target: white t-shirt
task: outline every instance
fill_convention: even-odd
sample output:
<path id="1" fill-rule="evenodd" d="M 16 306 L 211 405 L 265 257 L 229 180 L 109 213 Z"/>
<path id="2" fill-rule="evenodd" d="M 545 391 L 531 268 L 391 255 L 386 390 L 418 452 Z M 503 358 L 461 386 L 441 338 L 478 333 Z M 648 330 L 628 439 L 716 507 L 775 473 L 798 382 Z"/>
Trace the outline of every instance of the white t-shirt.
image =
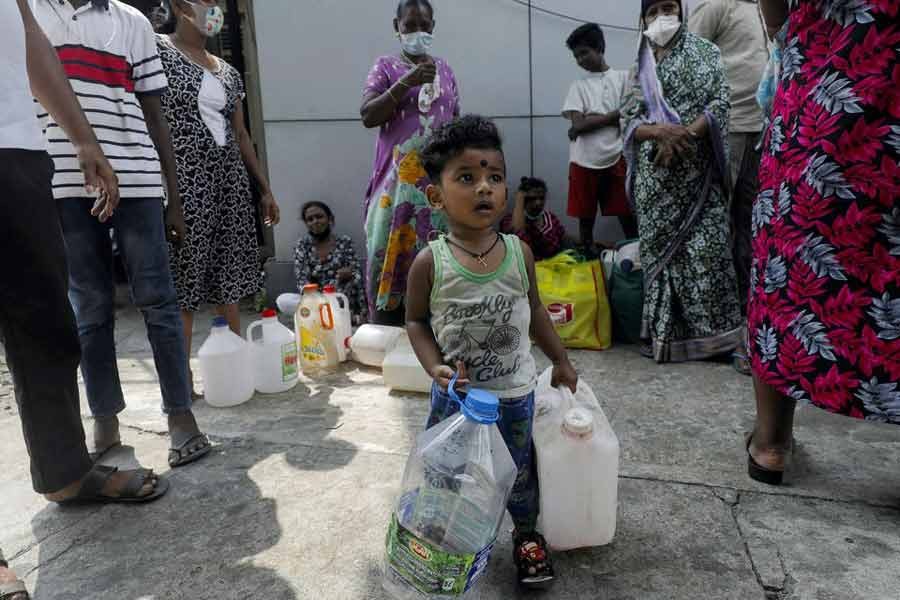
<path id="1" fill-rule="evenodd" d="M 226 146 L 226 130 L 227 126 L 223 112 L 226 108 L 227 100 L 225 87 L 222 83 L 213 73 L 204 69 L 204 73 L 199 94 L 198 103 L 201 117 L 212 135 L 217 145 L 221 147 Z"/>
<path id="2" fill-rule="evenodd" d="M 25 33 L 22 19 L 15 0 L 2 0 L 0 4 L 0 148 L 34 150 L 44 150 L 45 146 L 36 114 L 27 74 Z"/>
<path id="3" fill-rule="evenodd" d="M 620 110 L 625 97 L 628 75 L 627 71 L 610 70 L 602 73 L 594 73 L 573 83 L 566 98 L 562 113 L 567 118 L 573 113 L 579 112 L 587 115 L 591 113 L 604 114 Z M 618 125 L 613 125 L 582 136 L 570 144 L 570 161 L 585 168 L 602 169 L 613 166 L 619 159 L 623 150 L 623 141 Z"/>

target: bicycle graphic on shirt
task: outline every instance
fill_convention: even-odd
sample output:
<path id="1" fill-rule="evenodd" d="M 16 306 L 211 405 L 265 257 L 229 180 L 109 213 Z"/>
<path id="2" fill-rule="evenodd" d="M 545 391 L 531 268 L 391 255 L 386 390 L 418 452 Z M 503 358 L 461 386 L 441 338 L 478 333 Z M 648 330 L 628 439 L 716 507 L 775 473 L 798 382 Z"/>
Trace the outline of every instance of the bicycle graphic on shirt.
<path id="1" fill-rule="evenodd" d="M 521 341 L 521 332 L 514 326 L 507 324 L 496 326 L 496 319 L 489 322 L 490 327 L 483 340 L 479 340 L 467 329 L 472 320 L 464 322 L 454 345 L 454 350 L 462 357 L 469 356 L 475 351 L 490 351 L 499 356 L 506 356 L 512 353 L 518 348 Z M 487 324 L 486 320 L 481 323 Z"/>

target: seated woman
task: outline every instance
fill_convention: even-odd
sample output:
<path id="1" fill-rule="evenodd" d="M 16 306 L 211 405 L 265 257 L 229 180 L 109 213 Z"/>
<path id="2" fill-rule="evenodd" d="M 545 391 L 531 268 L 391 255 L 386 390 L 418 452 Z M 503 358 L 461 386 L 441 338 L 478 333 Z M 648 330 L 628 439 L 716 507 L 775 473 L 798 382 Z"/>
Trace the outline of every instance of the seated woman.
<path id="1" fill-rule="evenodd" d="M 308 229 L 309 234 L 299 240 L 295 249 L 295 278 L 298 291 L 306 285 L 313 282 L 323 287 L 330 285 L 335 286 L 338 293 L 344 294 L 348 299 L 354 323 L 358 324 L 364 321 L 367 310 L 363 300 L 362 271 L 360 262 L 349 236 L 334 236 L 333 229 L 335 221 L 333 213 L 329 206 L 321 202 L 314 201 L 306 203 L 302 208 L 301 216 Z M 296 294 L 284 294 L 278 298 L 279 310 L 292 315 L 300 299 Z"/>
<path id="2" fill-rule="evenodd" d="M 565 229 L 560 220 L 550 211 L 546 209 L 547 185 L 542 179 L 529 177 L 523 177 L 515 197 L 516 203 L 513 213 L 507 216 L 501 221 L 500 228 L 502 233 L 516 235 L 531 248 L 536 260 L 543 260 L 553 257 L 569 247 Z"/>

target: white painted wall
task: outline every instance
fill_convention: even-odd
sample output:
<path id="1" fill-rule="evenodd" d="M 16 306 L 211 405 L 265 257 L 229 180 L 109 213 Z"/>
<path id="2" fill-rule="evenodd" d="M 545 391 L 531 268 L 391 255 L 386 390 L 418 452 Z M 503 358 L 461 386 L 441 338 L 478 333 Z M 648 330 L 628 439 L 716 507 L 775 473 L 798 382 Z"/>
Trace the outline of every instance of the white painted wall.
<path id="1" fill-rule="evenodd" d="M 278 259 L 290 261 L 292 246 L 305 229 L 299 219 L 300 204 L 313 199 L 328 202 L 336 212 L 339 232 L 351 234 L 362 248 L 363 197 L 373 158 L 375 132 L 366 130 L 359 121 L 361 90 L 366 74 L 378 56 L 398 49 L 392 28 L 395 0 L 257 0 L 253 3 L 269 169 L 275 194 L 282 206 L 283 221 L 274 234 Z M 582 74 L 565 45 L 566 36 L 580 23 L 538 11 L 537 6 L 582 19 L 625 28 L 604 27 L 607 39 L 607 60 L 613 68 L 628 69 L 636 53 L 639 3 L 610 0 L 532 0 L 532 9 L 513 0 L 433 0 L 437 20 L 435 54 L 449 60 L 461 85 L 463 112 L 475 112 L 496 118 L 503 135 L 511 183 L 530 172 L 533 158 L 534 174 L 549 181 L 551 207 L 562 217 L 565 213 L 568 171 L 567 122 L 558 116 L 568 85 Z M 621 234 L 615 219 L 599 219 L 598 239 L 613 239 Z M 566 220 L 573 233 L 577 232 L 575 220 Z"/>

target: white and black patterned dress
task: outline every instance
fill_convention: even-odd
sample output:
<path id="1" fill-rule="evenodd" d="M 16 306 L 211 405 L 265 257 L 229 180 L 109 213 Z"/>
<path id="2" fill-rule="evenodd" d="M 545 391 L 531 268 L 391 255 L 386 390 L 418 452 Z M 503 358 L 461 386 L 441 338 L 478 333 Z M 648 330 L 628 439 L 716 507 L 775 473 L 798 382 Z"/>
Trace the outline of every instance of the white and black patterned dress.
<path id="1" fill-rule="evenodd" d="M 232 304 L 259 291 L 262 281 L 254 207 L 249 179 L 231 123 L 232 116 L 245 95 L 240 73 L 220 59 L 220 69 L 214 73 L 195 63 L 174 46 L 167 36 L 158 36 L 159 52 L 170 86 L 162 98 L 163 110 L 169 124 L 176 161 L 179 188 L 184 210 L 186 235 L 180 246 L 170 245 L 170 260 L 181 310 L 196 311 L 204 304 Z M 225 92 L 224 120 L 225 124 L 225 143 L 221 147 L 201 115 L 199 100 L 204 77 L 210 73 L 221 83 Z"/>

